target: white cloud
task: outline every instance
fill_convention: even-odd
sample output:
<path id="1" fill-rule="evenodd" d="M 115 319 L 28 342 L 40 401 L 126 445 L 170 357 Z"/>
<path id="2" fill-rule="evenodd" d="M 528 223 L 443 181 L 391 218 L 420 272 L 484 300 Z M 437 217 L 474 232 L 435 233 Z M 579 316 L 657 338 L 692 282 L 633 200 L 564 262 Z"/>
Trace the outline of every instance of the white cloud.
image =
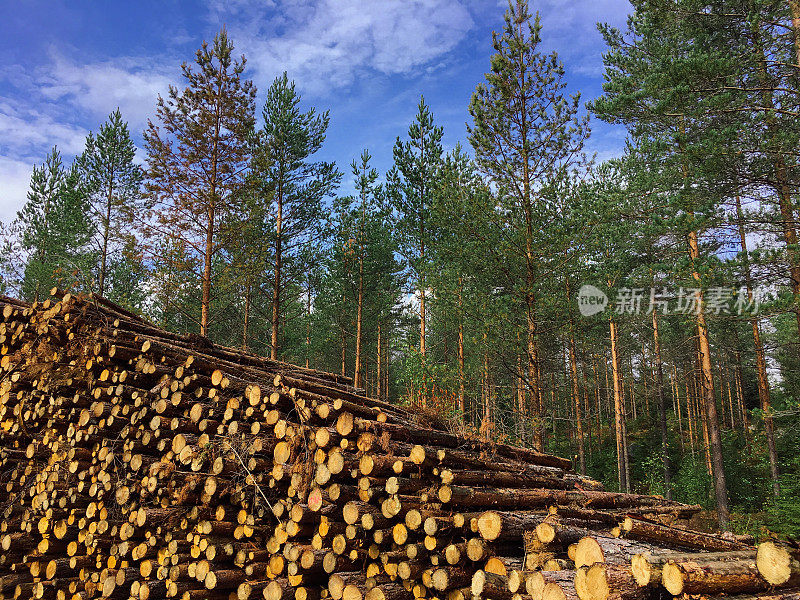
<path id="1" fill-rule="evenodd" d="M 80 152 L 83 148 L 87 131 L 81 127 L 66 123 L 58 122 L 48 115 L 37 111 L 15 106 L 15 103 L 5 98 L 0 98 L 0 151 L 6 154 L 12 153 L 16 156 L 36 156 L 56 144 L 65 154 L 75 154 Z"/>
<path id="2" fill-rule="evenodd" d="M 83 64 L 51 51 L 48 64 L 26 73 L 19 67 L 12 66 L 1 70 L 0 78 L 13 83 L 16 93 L 0 97 L 0 221 L 9 221 L 24 204 L 32 165 L 41 162 L 51 147 L 57 145 L 63 154 L 65 163 L 83 150 L 88 129 L 96 130 L 109 114 L 118 107 L 129 124 L 134 138 L 138 138 L 149 115 L 153 114 L 158 94 L 165 94 L 171 81 L 170 75 L 179 78 L 179 60 L 172 60 L 161 65 L 153 60 L 137 58 L 118 58 L 113 61 L 96 61 Z M 141 160 L 140 150 L 136 157 Z"/>
<path id="3" fill-rule="evenodd" d="M 16 212 L 24 205 L 29 184 L 32 164 L 6 157 L 0 156 L 0 222 L 9 223 L 16 216 Z"/>
<path id="4" fill-rule="evenodd" d="M 246 53 L 260 88 L 268 85 L 274 76 L 285 70 L 307 90 L 318 93 L 347 86 L 360 76 L 375 72 L 386 75 L 404 74 L 424 65 L 453 49 L 474 25 L 471 15 L 461 3 L 450 0 L 384 0 L 366 3 L 361 0 L 283 1 L 275 5 L 256 0 L 249 2 L 241 0 L 233 4 L 215 2 L 210 6 L 214 23 L 226 23 L 237 50 Z"/>
<path id="5" fill-rule="evenodd" d="M 134 131 L 141 131 L 155 108 L 157 96 L 166 94 L 169 84 L 179 78 L 178 66 L 180 61 L 174 60 L 162 64 L 150 59 L 125 57 L 107 61 L 93 62 L 82 64 L 52 52 L 50 64 L 42 70 L 35 82 L 40 93 L 50 102 L 64 102 L 84 109 L 100 122 L 110 113 L 119 107 L 123 115 Z"/>

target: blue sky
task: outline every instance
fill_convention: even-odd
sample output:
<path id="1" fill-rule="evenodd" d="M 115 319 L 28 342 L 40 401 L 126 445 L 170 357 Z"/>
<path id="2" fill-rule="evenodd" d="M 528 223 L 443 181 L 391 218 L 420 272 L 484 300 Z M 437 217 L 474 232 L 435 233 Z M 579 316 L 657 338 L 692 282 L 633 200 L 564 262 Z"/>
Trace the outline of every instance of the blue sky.
<path id="1" fill-rule="evenodd" d="M 73 0 L 0 0 L 0 136 L 0 221 L 10 221 L 24 202 L 32 165 L 40 162 L 55 143 L 68 160 L 81 151 L 87 132 L 96 129 L 117 106 L 129 122 L 137 145 L 141 147 L 141 132 L 154 109 L 156 98 L 171 83 L 181 86 L 180 63 L 193 60 L 195 50 L 225 25 L 238 51 L 248 58 L 247 76 L 257 83 L 259 112 L 268 86 L 285 69 L 295 81 L 306 105 L 331 112 L 331 128 L 320 158 L 335 161 L 346 174 L 342 192 L 352 189 L 348 164 L 367 147 L 382 175 L 391 165 L 395 137 L 404 136 L 422 93 L 431 106 L 437 123 L 444 127 L 446 149 L 466 140 L 467 107 L 471 93 L 489 68 L 492 31 L 500 29 L 506 3 L 495 0 L 241 0 L 104 2 Z M 544 50 L 557 50 L 564 63 L 571 91 L 580 91 L 585 101 L 601 93 L 603 42 L 594 25 L 599 20 L 623 27 L 630 6 L 627 0 L 531 0 L 531 8 L 542 13 Z M 624 143 L 625 131 L 594 121 L 590 147 L 601 159 L 618 154 Z"/>

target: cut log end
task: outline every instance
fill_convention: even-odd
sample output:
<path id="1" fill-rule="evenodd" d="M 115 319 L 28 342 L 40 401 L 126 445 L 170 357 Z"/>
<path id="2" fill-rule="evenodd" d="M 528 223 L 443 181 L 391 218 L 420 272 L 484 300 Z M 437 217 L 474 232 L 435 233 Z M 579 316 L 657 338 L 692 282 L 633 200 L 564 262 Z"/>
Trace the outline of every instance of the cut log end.
<path id="1" fill-rule="evenodd" d="M 669 593 L 675 596 L 679 595 L 683 592 L 684 584 L 683 574 L 679 566 L 674 563 L 667 563 L 662 568 L 662 583 Z"/>
<path id="2" fill-rule="evenodd" d="M 478 518 L 478 528 L 479 532 L 484 539 L 491 541 L 498 538 L 502 529 L 502 520 L 500 515 L 494 511 L 486 511 Z"/>
<path id="3" fill-rule="evenodd" d="M 758 546 L 756 561 L 757 568 L 762 577 L 768 582 L 773 585 L 781 585 L 787 582 L 795 571 L 796 574 L 800 574 L 800 566 L 792 557 L 788 550 L 772 542 L 764 542 Z"/>

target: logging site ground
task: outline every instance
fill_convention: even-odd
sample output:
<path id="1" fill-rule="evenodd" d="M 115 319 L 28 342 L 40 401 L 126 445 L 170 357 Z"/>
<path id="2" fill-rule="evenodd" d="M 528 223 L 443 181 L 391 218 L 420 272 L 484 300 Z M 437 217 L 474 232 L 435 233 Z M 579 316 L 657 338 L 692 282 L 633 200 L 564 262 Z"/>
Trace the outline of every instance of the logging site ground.
<path id="1" fill-rule="evenodd" d="M 78 5 L 59 1 L 8 6 L 0 30 L 0 432 L 0 599 L 443 600 L 800 600 L 800 0 L 591 0 L 260 1 Z"/>

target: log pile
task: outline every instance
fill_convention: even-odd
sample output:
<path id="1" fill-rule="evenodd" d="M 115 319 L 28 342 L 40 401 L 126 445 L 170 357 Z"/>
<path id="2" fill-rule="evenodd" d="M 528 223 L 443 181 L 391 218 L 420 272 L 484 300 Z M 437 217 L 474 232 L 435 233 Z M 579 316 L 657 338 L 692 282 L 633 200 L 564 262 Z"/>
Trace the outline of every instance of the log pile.
<path id="1" fill-rule="evenodd" d="M 119 599 L 411 600 L 416 598 L 522 600 L 745 596 L 755 598 L 800 600 L 800 554 L 773 543 L 752 547 L 752 540 L 694 532 L 680 525 L 699 509 L 655 497 L 608 492 L 596 481 L 571 472 L 569 460 L 506 445 L 457 437 L 415 412 L 369 398 L 347 378 L 265 359 L 213 344 L 203 337 L 170 334 L 99 297 L 77 297 L 54 290 L 51 299 L 31 305 L 0 296 L 0 598 Z"/>

